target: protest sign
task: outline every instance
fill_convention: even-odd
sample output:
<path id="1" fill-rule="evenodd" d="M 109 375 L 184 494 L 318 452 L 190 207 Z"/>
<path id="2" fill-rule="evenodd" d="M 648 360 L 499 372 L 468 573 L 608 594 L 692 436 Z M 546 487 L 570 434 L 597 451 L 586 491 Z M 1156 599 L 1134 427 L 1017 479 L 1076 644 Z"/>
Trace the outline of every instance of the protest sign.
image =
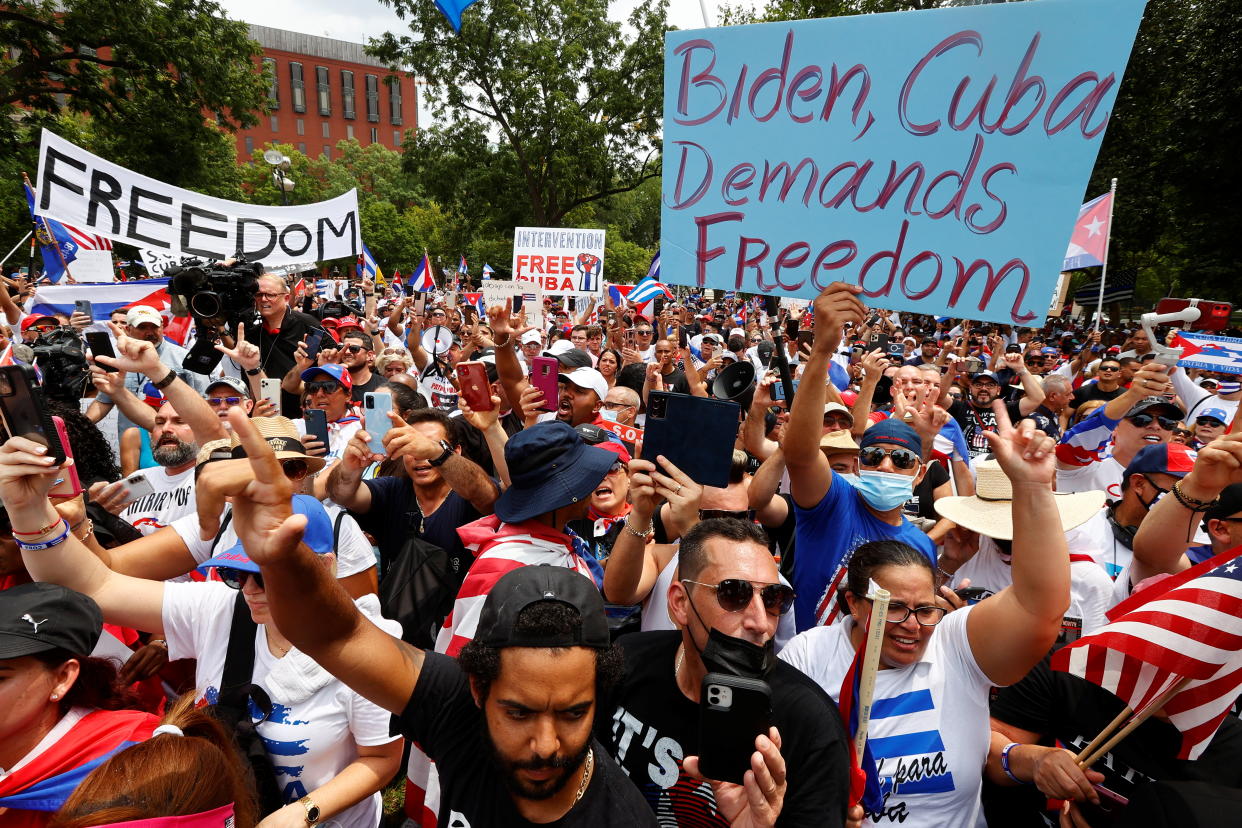
<path id="1" fill-rule="evenodd" d="M 1124 0 L 1036 0 L 666 33 L 661 254 L 665 282 L 810 298 L 834 280 L 863 285 L 863 300 L 882 308 L 1028 324 L 1046 310 L 1145 4 Z"/>
<path id="2" fill-rule="evenodd" d="M 112 258 L 112 250 L 96 250 L 80 249 L 73 260 L 68 266 L 69 273 L 77 283 L 90 283 L 111 282 L 115 281 L 115 274 Z"/>
<path id="3" fill-rule="evenodd" d="M 514 280 L 540 284 L 546 295 L 598 296 L 604 288 L 603 274 L 605 230 L 517 227 L 514 234 L 513 271 Z"/>
<path id="4" fill-rule="evenodd" d="M 1205 333 L 1177 332 L 1172 346 L 1183 348 L 1182 356 L 1176 364 L 1182 367 L 1225 373 L 1242 374 L 1242 339 Z"/>
<path id="5" fill-rule="evenodd" d="M 603 421 L 599 423 L 600 427 L 611 432 L 616 435 L 624 442 L 632 446 L 642 441 L 644 431 L 641 429 L 614 421 Z"/>
<path id="6" fill-rule="evenodd" d="M 543 309 L 543 287 L 538 283 L 509 281 L 505 280 L 490 279 L 483 282 L 480 287 L 485 307 L 504 304 L 506 300 L 516 297 L 533 296 L 533 300 L 529 298 L 522 302 L 522 308 L 526 313 L 527 323 L 540 330 L 544 328 Z"/>
<path id="7" fill-rule="evenodd" d="M 104 160 L 43 129 L 35 213 L 111 239 L 158 251 L 208 259 L 223 259 L 241 254 L 248 260 L 273 265 L 356 256 L 361 248 L 356 190 L 317 204 L 282 207 L 259 206 L 217 199 L 160 182 Z"/>

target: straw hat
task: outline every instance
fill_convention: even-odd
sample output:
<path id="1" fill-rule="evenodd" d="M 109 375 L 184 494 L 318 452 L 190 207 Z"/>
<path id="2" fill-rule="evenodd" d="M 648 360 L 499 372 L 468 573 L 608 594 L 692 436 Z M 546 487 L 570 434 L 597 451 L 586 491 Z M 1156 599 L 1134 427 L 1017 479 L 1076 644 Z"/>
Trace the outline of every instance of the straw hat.
<path id="1" fill-rule="evenodd" d="M 273 449 L 278 460 L 301 459 L 307 463 L 308 471 L 312 474 L 321 470 L 327 461 L 322 457 L 313 457 L 305 453 L 305 449 L 301 440 L 301 436 L 293 422 L 286 417 L 252 417 L 251 423 L 259 434 Z M 234 432 L 231 436 L 230 444 L 235 457 L 245 457 L 238 435 Z"/>
<path id="2" fill-rule="evenodd" d="M 976 495 L 967 497 L 945 497 L 934 502 L 935 509 L 942 516 L 965 528 L 994 539 L 1013 540 L 1012 502 L 1013 492 L 1011 483 L 997 461 L 990 460 L 977 463 Z M 1054 493 L 1054 499 L 1059 513 L 1062 531 L 1068 531 L 1086 522 L 1104 506 L 1105 494 L 1102 490 L 1074 493 Z"/>
<path id="3" fill-rule="evenodd" d="M 849 430 L 835 430 L 822 435 L 819 445 L 820 450 L 827 456 L 844 453 L 858 454 L 859 446 L 853 439 Z"/>

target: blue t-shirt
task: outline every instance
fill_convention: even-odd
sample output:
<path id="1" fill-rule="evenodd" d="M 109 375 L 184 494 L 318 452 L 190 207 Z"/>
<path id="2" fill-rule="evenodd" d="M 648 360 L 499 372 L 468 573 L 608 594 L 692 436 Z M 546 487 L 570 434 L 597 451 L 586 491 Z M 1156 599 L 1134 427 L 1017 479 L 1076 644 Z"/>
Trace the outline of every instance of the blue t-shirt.
<path id="1" fill-rule="evenodd" d="M 792 580 L 796 592 L 795 609 L 795 624 L 799 633 L 831 619 L 836 602 L 835 589 L 829 590 L 839 570 L 847 564 L 854 549 L 865 542 L 877 540 L 899 540 L 924 553 L 935 567 L 936 560 L 935 546 L 927 535 L 903 517 L 901 526 L 893 526 L 878 519 L 868 510 L 862 497 L 848 481 L 833 471 L 831 486 L 816 507 L 805 509 L 794 503 L 796 519 L 796 555 Z"/>

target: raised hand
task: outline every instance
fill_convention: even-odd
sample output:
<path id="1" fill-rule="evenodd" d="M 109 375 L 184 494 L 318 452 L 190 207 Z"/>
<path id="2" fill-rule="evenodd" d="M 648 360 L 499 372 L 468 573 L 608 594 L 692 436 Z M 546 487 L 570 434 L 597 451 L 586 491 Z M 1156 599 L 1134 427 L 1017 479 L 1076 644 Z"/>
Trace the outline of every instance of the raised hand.
<path id="1" fill-rule="evenodd" d="M 122 392 L 125 387 L 126 372 L 122 371 L 108 372 L 97 366 L 92 365 L 90 372 L 90 378 L 93 384 L 99 391 L 112 397 Z M 94 361 L 93 355 L 90 361 Z"/>
<path id="2" fill-rule="evenodd" d="M 985 432 L 985 436 L 999 464 L 1015 488 L 1022 484 L 1038 484 L 1050 486 L 1055 476 L 1055 440 L 1037 428 L 1033 419 L 1023 419 L 1015 426 L 1011 424 L 1003 403 L 996 399 L 992 405 L 998 424 L 998 432 Z"/>
<path id="3" fill-rule="evenodd" d="M 415 426 L 407 424 L 398 414 L 389 411 L 388 416 L 393 424 L 382 439 L 387 455 L 392 458 L 409 456 L 418 460 L 431 460 L 437 458 L 445 452 L 439 441 L 432 439 L 423 433 Z"/>
<path id="4" fill-rule="evenodd" d="M 109 321 L 109 325 L 115 337 L 115 357 L 101 356 L 94 358 L 97 363 L 111 366 L 127 372 L 138 372 L 154 380 L 162 379 L 170 370 L 161 362 L 155 346 L 147 341 L 132 338 L 126 335 L 123 327 Z"/>
<path id="5" fill-rule="evenodd" d="M 253 370 L 258 368 L 260 364 L 260 351 L 258 346 L 245 340 L 245 328 L 244 323 L 239 323 L 238 327 L 235 347 L 230 348 L 218 341 L 213 348 L 230 358 L 245 370 Z M 299 346 L 299 351 L 304 354 L 305 340 Z"/>
<path id="6" fill-rule="evenodd" d="M 751 757 L 751 769 L 745 772 L 743 785 L 710 780 L 718 811 L 733 828 L 754 828 L 774 826 L 782 808 L 787 786 L 785 762 L 780 751 L 781 739 L 777 727 L 771 727 L 768 734 L 756 736 L 755 749 Z M 699 756 L 688 756 L 682 766 L 690 776 L 701 780 L 705 779 L 699 771 Z"/>
<path id="7" fill-rule="evenodd" d="M 49 491 L 58 479 L 60 470 L 74 461 L 68 459 L 62 467 L 55 465 L 53 458 L 47 455 L 47 447 L 23 437 L 12 437 L 0 447 L 0 500 L 10 514 L 25 507 L 38 505 L 46 502 Z"/>

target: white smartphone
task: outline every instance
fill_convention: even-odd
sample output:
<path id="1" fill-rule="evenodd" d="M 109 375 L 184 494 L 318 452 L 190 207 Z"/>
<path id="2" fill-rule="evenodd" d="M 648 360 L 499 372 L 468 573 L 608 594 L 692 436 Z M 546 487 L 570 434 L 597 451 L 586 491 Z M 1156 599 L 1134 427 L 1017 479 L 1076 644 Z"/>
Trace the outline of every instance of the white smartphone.
<path id="1" fill-rule="evenodd" d="M 127 491 L 126 498 L 123 505 L 128 506 L 142 498 L 150 495 L 154 493 L 154 488 L 152 483 L 148 480 L 143 472 L 137 472 L 125 478 L 123 484 Z"/>
<path id="2" fill-rule="evenodd" d="M 278 378 L 263 378 L 261 382 L 260 390 L 262 399 L 266 399 L 270 401 L 278 414 L 280 412 L 281 388 L 281 380 Z"/>

